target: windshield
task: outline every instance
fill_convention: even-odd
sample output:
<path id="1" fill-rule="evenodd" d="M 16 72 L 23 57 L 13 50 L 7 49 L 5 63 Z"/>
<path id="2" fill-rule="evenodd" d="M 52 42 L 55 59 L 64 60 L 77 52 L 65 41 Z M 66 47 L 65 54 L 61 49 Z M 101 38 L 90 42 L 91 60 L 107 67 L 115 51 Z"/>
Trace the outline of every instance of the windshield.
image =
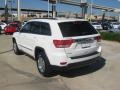
<path id="1" fill-rule="evenodd" d="M 67 37 L 78 36 L 88 35 L 97 34 L 98 33 L 89 22 L 85 21 L 74 21 L 70 22 L 63 22 L 58 24 L 62 33 L 63 37 Z"/>

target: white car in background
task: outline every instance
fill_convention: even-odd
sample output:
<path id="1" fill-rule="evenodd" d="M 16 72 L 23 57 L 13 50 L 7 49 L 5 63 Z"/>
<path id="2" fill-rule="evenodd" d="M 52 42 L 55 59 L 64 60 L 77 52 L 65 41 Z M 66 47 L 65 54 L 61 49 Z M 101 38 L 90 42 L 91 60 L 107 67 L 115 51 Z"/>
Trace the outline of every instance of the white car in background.
<path id="1" fill-rule="evenodd" d="M 109 32 L 120 33 L 120 29 L 110 29 Z"/>
<path id="2" fill-rule="evenodd" d="M 116 33 L 120 33 L 120 26 L 117 28 L 113 28 L 108 30 L 109 32 Z"/>
<path id="3" fill-rule="evenodd" d="M 7 25 L 6 23 L 2 22 L 0 22 L 0 25 L 1 27 L 3 31 L 4 29 Z"/>
<path id="4" fill-rule="evenodd" d="M 102 27 L 100 23 L 96 22 L 93 22 L 91 23 L 93 27 L 97 30 L 102 30 Z"/>
<path id="5" fill-rule="evenodd" d="M 114 29 L 118 29 L 118 28 L 120 25 L 120 23 L 118 22 L 111 22 L 111 24 Z"/>

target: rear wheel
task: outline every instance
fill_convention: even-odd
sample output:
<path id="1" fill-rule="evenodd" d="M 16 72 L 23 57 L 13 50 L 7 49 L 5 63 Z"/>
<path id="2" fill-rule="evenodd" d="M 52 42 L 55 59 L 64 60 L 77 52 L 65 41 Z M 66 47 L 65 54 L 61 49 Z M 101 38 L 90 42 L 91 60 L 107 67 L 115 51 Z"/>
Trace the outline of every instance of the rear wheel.
<path id="1" fill-rule="evenodd" d="M 14 39 L 13 44 L 13 48 L 14 52 L 16 55 L 20 55 L 21 53 L 21 52 L 18 47 L 16 41 Z"/>
<path id="2" fill-rule="evenodd" d="M 37 55 L 37 67 L 39 72 L 44 76 L 49 76 L 51 71 L 49 62 L 47 61 L 47 57 L 46 56 L 43 52 L 39 52 Z"/>

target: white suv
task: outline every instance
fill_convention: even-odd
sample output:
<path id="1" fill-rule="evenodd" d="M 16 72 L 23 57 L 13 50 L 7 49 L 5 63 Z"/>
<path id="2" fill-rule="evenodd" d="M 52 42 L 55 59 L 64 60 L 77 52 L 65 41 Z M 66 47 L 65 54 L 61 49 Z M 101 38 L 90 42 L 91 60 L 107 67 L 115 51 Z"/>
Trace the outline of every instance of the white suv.
<path id="1" fill-rule="evenodd" d="M 22 52 L 21 51 L 26 53 L 32 56 L 37 62 L 38 69 L 41 74 L 45 76 L 45 75 L 49 75 L 51 70 L 56 69 L 56 67 L 59 67 L 60 69 L 64 68 L 68 69 L 73 68 L 87 65 L 98 59 L 95 59 L 101 55 L 101 44 L 100 46 L 101 37 L 99 33 L 93 28 L 89 22 L 84 20 L 78 19 L 35 19 L 29 21 L 24 25 L 20 31 L 13 34 L 13 47 L 15 54 L 19 54 Z"/>

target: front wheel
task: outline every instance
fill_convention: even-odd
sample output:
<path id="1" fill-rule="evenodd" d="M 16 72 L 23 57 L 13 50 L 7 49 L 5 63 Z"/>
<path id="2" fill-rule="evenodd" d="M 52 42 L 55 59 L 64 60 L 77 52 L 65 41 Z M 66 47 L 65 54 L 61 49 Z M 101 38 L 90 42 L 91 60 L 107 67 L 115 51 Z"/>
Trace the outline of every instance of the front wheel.
<path id="1" fill-rule="evenodd" d="M 20 55 L 21 53 L 21 52 L 18 47 L 16 41 L 13 41 L 13 48 L 14 52 L 16 55 Z"/>
<path id="2" fill-rule="evenodd" d="M 46 55 L 42 52 L 40 53 L 38 53 L 37 58 L 37 67 L 39 72 L 44 76 L 49 76 L 51 71 L 50 68 L 49 61 L 48 63 Z"/>

